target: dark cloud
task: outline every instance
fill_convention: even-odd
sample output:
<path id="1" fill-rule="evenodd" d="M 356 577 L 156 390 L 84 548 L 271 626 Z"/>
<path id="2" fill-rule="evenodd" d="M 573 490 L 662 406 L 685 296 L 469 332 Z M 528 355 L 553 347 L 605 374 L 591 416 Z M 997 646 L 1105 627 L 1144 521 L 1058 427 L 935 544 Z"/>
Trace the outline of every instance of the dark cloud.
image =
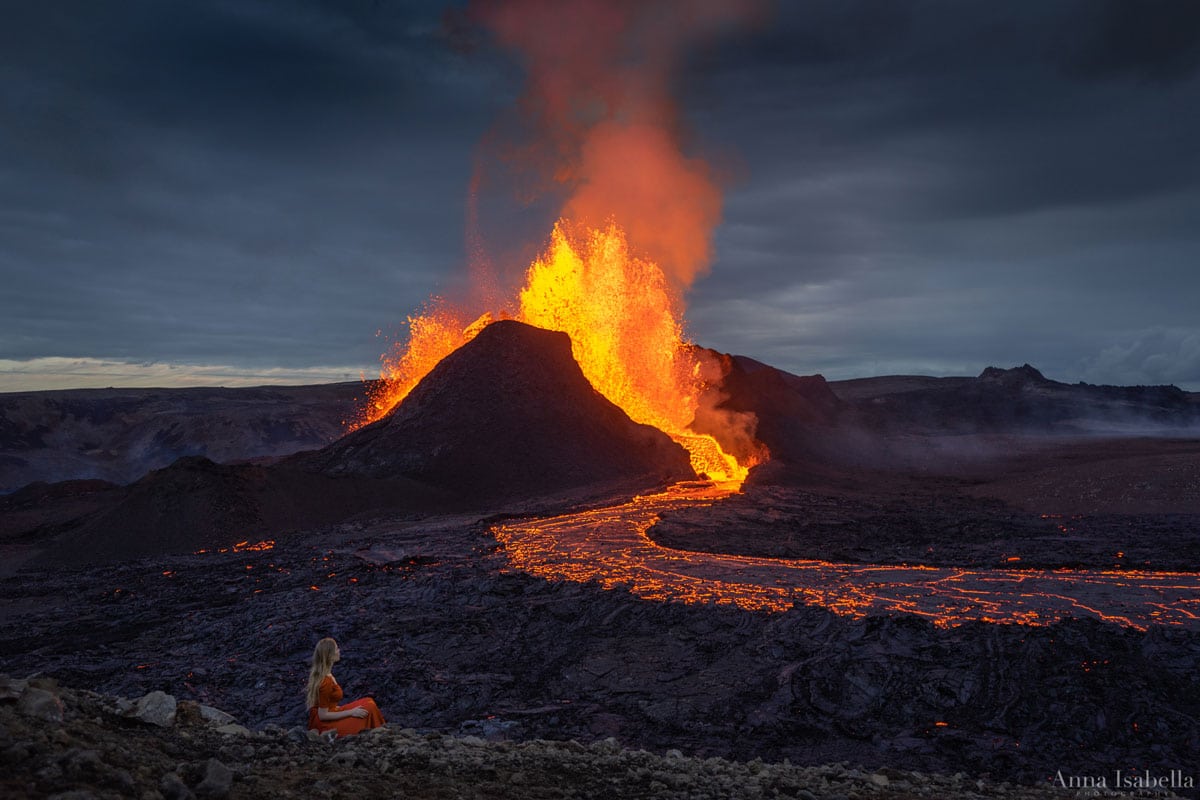
<path id="1" fill-rule="evenodd" d="M 1027 0 L 999 3 L 938 0 L 820 0 L 777 4 L 770 20 L 697 50 L 675 77 L 691 154 L 704 155 L 728 180 L 715 265 L 690 294 L 689 330 L 701 343 L 832 378 L 884 372 L 976 373 L 989 364 L 1034 363 L 1055 378 L 1104 382 L 1177 382 L 1200 390 L 1196 361 L 1200 199 L 1200 7 L 1189 1 Z M 374 0 L 131 0 L 118 4 L 64 2 L 9 4 L 0 34 L 0 211 L 0 360 L 57 356 L 290 368 L 375 364 L 384 345 L 373 333 L 394 330 L 431 294 L 456 285 L 466 260 L 467 190 L 475 158 L 501 159 L 495 139 L 479 142 L 517 98 L 522 67 L 489 47 L 447 4 Z M 492 259 L 520 266 L 536 250 L 555 209 L 518 195 L 498 162 L 478 192 L 478 230 Z"/>
<path id="2" fill-rule="evenodd" d="M 77 356 L 273 364 L 373 364 L 381 347 L 373 332 L 391 329 L 459 267 L 470 149 L 499 107 L 511 99 L 500 71 L 468 65 L 441 40 L 440 6 L 368 4 L 130 2 L 117 8 L 90 3 L 21 6 L 5 29 L 0 66 L 1 129 L 0 212 L 6 289 L 0 302 L 0 357 Z"/>
<path id="3" fill-rule="evenodd" d="M 787 4 L 774 28 L 696 59 L 696 79 L 686 90 L 701 145 L 722 156 L 746 141 L 739 181 L 731 185 L 714 273 L 693 292 L 692 331 L 698 336 L 802 372 L 823 370 L 838 377 L 892 370 L 976 373 L 985 365 L 1034 361 L 1060 378 L 1097 380 L 1116 325 L 1129 337 L 1160 323 L 1197 331 L 1192 298 L 1200 295 L 1200 238 L 1190 220 L 1200 218 L 1200 111 L 1196 73 L 1171 67 L 1186 63 L 1193 4 L 1147 5 L 1148 19 L 1122 28 L 1136 3 L 891 3 L 887 19 L 866 3 Z M 1167 25 L 1180 27 L 1161 51 L 1139 47 Z M 1200 388 L 1186 370 L 1166 373 Z"/>
<path id="4" fill-rule="evenodd" d="M 1143 330 L 1130 332 L 1115 338 L 1114 342 L 1086 361 L 1085 376 L 1094 381 L 1125 385 L 1200 384 L 1200 333 L 1194 329 L 1171 329 L 1155 326 Z"/>
<path id="5" fill-rule="evenodd" d="M 1191 77 L 1200 66 L 1200 6 L 1190 0 L 1097 0 L 1079 3 L 1059 25 L 1056 41 L 1059 62 L 1069 74 L 1091 79 L 1108 79 L 1133 78 L 1144 81 L 1173 82 Z"/>

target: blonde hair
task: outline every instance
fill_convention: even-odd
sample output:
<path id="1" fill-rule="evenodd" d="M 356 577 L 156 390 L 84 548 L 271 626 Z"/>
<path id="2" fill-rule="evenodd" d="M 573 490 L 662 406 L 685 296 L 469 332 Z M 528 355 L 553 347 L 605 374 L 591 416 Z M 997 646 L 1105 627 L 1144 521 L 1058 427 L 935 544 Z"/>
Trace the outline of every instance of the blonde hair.
<path id="1" fill-rule="evenodd" d="M 318 704 L 320 687 L 326 676 L 330 675 L 337 651 L 337 645 L 335 640 L 327 637 L 320 640 L 314 650 L 306 691 L 306 707 L 311 708 Z"/>

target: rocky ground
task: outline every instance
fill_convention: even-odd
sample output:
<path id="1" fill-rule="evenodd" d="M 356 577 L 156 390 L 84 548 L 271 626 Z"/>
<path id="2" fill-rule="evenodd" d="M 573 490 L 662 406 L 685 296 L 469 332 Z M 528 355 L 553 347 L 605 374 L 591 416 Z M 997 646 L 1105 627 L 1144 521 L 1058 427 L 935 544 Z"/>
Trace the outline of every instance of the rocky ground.
<path id="1" fill-rule="evenodd" d="M 974 435 L 970 436 L 882 437 L 871 441 L 872 453 L 865 464 L 791 466 L 771 463 L 752 475 L 746 492 L 723 503 L 720 515 L 701 505 L 671 512 L 648 531 L 651 540 L 668 547 L 706 552 L 861 563 L 920 564 L 935 566 L 1120 569 L 1195 571 L 1200 563 L 1200 439 L 1193 437 L 1075 437 Z M 902 469 L 870 468 L 870 462 L 902 463 Z"/>
<path id="2" fill-rule="evenodd" d="M 493 526 L 613 492 L 599 484 L 531 501 L 532 478 L 480 513 L 459 505 L 375 506 L 367 478 L 326 475 L 289 483 L 280 468 L 217 465 L 196 457 L 121 489 L 103 481 L 28 487 L 5 497 L 0 513 L 0 673 L 33 680 L 0 691 L 0 794 L 134 796 L 345 794 L 362 790 L 424 797 L 711 796 L 1032 796 L 1055 776 L 1112 776 L 1116 769 L 1193 774 L 1200 745 L 1200 640 L 1188 597 L 1165 600 L 1188 624 L 1137 629 L 1077 617 L 1041 627 L 977 622 L 941 627 L 910 613 L 841 616 L 822 606 L 799 604 L 769 613 L 713 603 L 665 602 L 620 584 L 542 579 L 515 569 L 517 543 L 502 545 Z M 820 378 L 799 378 L 734 361 L 745 384 L 732 411 L 756 413 L 775 458 L 755 472 L 744 495 L 668 513 L 649 533 L 659 543 L 686 550 L 835 561 L 1083 569 L 1195 570 L 1200 562 L 1200 441 L 1189 439 L 1054 440 L 1078 416 L 1082 391 L 1109 421 L 1190 420 L 1197 398 L 1174 390 L 1063 387 L 1027 370 L 999 371 L 949 385 L 871 384 L 839 399 Z M 318 637 L 336 636 L 345 655 L 336 672 L 349 697 L 374 695 L 392 725 L 384 732 L 341 742 L 310 741 L 301 731 L 306 662 Z M 178 700 L 175 723 L 160 729 L 134 719 L 168 695 Z M 172 519 L 190 527 L 207 520 L 220 542 L 173 535 Z M 39 452 L 50 441 L 24 423 L 2 429 Z M 100 520 L 124 550 L 105 549 L 80 521 Z M 538 463 L 557 463 L 558 434 L 550 427 Z M 226 710 L 237 720 L 200 724 L 204 706 Z M 716 560 L 681 553 L 701 572 Z M 1036 438 L 1009 428 L 1041 421 Z"/>
<path id="3" fill-rule="evenodd" d="M 674 749 L 661 754 L 623 748 L 612 738 L 590 742 L 533 740 L 516 742 L 387 726 L 358 736 L 329 740 L 301 729 L 269 726 L 257 732 L 228 721 L 221 711 L 156 692 L 134 700 L 60 687 L 52 679 L 14 680 L 0 675 L 0 793 L 10 797 L 185 799 L 189 798 L 384 797 L 431 798 L 767 798 L 877 798 L 881 800 L 916 798 L 1051 798 L 1071 795 L 1055 787 L 1028 787 L 970 778 L 963 774 L 939 775 L 892 769 L 868 772 L 844 764 L 805 767 L 790 764 L 688 757 Z"/>
<path id="4" fill-rule="evenodd" d="M 19 676 L 38 674 L 104 694 L 137 697 L 156 690 L 226 710 L 250 730 L 301 724 L 306 661 L 317 638 L 332 634 L 345 652 L 336 672 L 349 697 L 371 694 L 397 727 L 455 734 L 595 743 L 613 737 L 623 747 L 679 751 L 689 757 L 790 763 L 806 767 L 845 761 L 864 771 L 915 770 L 1033 786 L 1056 774 L 1111 774 L 1114 768 L 1190 769 L 1200 742 L 1200 633 L 1163 627 L 1144 632 L 1078 619 L 1040 628 L 974 623 L 944 629 L 905 614 L 853 620 L 810 605 L 775 614 L 732 608 L 646 601 L 592 584 L 545 581 L 511 571 L 486 521 L 464 516 L 412 521 L 383 517 L 329 527 L 267 545 L 142 560 L 105 568 L 23 571 L 0 584 L 0 671 Z M 201 777 L 204 758 L 175 756 L 185 784 Z M 630 796 L 654 796 L 650 780 L 628 785 Z M 572 746 L 535 745 L 568 759 Z M 589 794 L 591 788 L 589 772 L 572 785 Z M 163 772 L 146 778 L 159 787 Z"/>
<path id="5" fill-rule="evenodd" d="M 990 497 L 974 497 L 977 487 L 931 480 L 890 495 L 852 496 L 842 492 L 786 487 L 760 487 L 729 500 L 719 516 L 704 507 L 687 508 L 667 514 L 647 532 L 652 540 L 666 547 L 716 553 L 785 558 L 809 558 L 840 562 L 1006 568 L 1068 568 L 1194 571 L 1200 562 L 1200 513 L 1034 513 Z"/>

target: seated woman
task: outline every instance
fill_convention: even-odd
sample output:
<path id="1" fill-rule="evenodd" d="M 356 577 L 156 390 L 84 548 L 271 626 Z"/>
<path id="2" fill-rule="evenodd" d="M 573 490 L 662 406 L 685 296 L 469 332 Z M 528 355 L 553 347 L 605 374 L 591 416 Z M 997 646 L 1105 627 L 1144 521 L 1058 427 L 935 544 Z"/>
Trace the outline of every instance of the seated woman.
<path id="1" fill-rule="evenodd" d="M 340 649 L 333 638 L 324 638 L 318 642 L 314 650 L 306 695 L 309 712 L 308 728 L 323 733 L 335 731 L 337 736 L 346 736 L 383 725 L 385 721 L 374 700 L 368 697 L 343 705 L 339 705 L 344 693 L 331 673 L 332 665 L 340 660 Z"/>

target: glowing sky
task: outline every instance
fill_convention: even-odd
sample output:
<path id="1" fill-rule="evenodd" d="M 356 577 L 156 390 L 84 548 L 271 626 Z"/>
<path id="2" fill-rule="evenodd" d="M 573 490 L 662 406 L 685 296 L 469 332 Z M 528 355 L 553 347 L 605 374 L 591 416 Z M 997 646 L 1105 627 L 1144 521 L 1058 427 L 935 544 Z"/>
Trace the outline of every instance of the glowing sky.
<path id="1" fill-rule="evenodd" d="M 887 373 L 976 374 L 985 367 L 1032 363 L 1053 379 L 1102 383 L 1170 383 L 1200 389 L 1200 3 L 1036 0 L 1016 2 L 828 0 L 778 3 L 771 19 L 692 56 L 677 75 L 690 155 L 707 157 L 728 180 L 714 266 L 690 294 L 690 334 L 704 345 L 832 379 Z M 389 334 L 432 293 L 453 290 L 468 259 L 466 198 L 474 158 L 495 155 L 478 144 L 518 95 L 523 72 L 479 31 L 445 21 L 446 4 L 371 0 L 126 0 L 120 3 L 63 2 L 8 4 L 0 44 L 0 390 L 96 385 L 315 382 L 373 375 Z M 480 244 L 492 260 L 526 260 L 548 234 L 555 198 L 526 203 L 500 184 L 481 195 Z"/>

